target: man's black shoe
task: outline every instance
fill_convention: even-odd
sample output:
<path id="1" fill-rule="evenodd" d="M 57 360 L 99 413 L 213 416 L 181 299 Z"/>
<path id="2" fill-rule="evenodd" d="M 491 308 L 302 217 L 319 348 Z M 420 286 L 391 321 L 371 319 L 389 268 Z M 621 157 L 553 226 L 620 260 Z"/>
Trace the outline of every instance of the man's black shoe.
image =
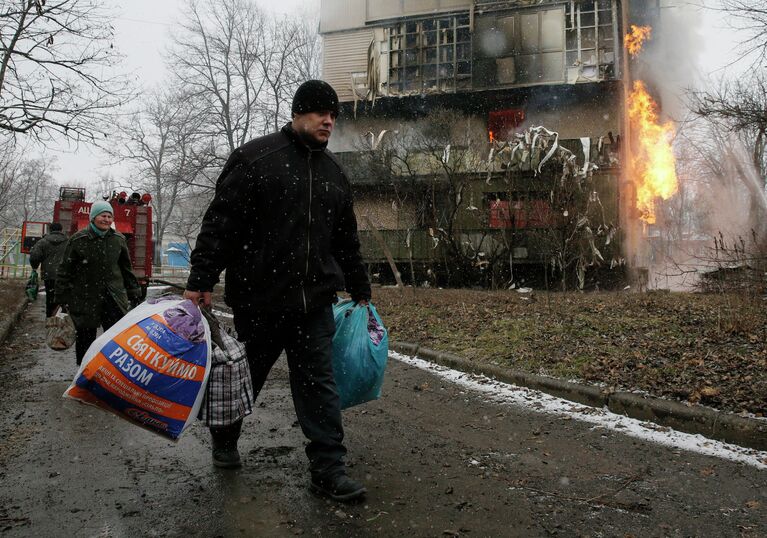
<path id="1" fill-rule="evenodd" d="M 320 478 L 312 477 L 310 484 L 310 490 L 316 493 L 340 502 L 350 502 L 362 498 L 367 492 L 366 488 L 360 483 L 353 480 L 344 474 L 337 474 L 324 478 Z"/>
<path id="2" fill-rule="evenodd" d="M 214 448 L 212 452 L 213 465 L 220 468 L 237 468 L 241 466 L 241 461 L 239 453 L 236 448 Z"/>

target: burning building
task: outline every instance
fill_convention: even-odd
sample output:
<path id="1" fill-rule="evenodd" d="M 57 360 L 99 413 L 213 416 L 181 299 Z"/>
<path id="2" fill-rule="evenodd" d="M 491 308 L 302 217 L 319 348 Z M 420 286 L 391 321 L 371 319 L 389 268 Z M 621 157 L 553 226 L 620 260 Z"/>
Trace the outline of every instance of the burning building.
<path id="1" fill-rule="evenodd" d="M 642 261 L 618 249 L 626 237 L 641 236 L 641 218 L 648 219 L 656 191 L 644 190 L 635 173 L 646 164 L 645 152 L 635 163 L 625 155 L 633 147 L 646 152 L 648 144 L 626 137 L 636 120 L 628 111 L 641 106 L 637 98 L 629 108 L 633 82 L 630 73 L 632 61 L 623 44 L 631 23 L 646 29 L 659 17 L 656 0 L 391 0 L 322 0 L 320 30 L 323 40 L 323 78 L 336 87 L 343 109 L 330 147 L 349 170 L 355 192 L 365 258 L 373 265 L 397 264 L 404 275 L 419 280 L 451 257 L 480 272 L 495 265 L 501 281 L 515 278 L 511 273 L 538 266 L 555 266 L 564 274 L 571 266 L 583 287 L 585 271 L 591 267 L 640 266 Z M 648 191 L 650 206 L 638 203 Z"/>

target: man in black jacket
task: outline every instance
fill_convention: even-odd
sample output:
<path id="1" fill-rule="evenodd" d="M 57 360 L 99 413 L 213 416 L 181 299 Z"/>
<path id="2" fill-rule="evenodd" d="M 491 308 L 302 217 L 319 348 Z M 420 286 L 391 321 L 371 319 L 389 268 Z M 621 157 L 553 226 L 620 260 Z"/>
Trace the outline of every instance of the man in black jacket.
<path id="1" fill-rule="evenodd" d="M 339 164 L 326 148 L 338 114 L 338 98 L 332 87 L 323 81 L 311 80 L 299 86 L 292 103 L 292 121 L 279 132 L 250 141 L 231 154 L 217 182 L 215 196 L 206 213 L 191 259 L 191 270 L 184 296 L 204 305 L 211 303 L 211 291 L 225 268 L 225 302 L 232 307 L 238 337 L 245 342 L 256 397 L 281 351 L 286 350 L 295 410 L 303 432 L 309 441 L 306 451 L 310 464 L 312 490 L 343 502 L 361 497 L 367 490 L 346 475 L 341 414 L 332 368 L 332 340 L 335 329 L 331 306 L 337 291 L 345 288 L 356 302 L 367 302 L 370 298 L 370 286 L 360 252 L 350 184 Z M 211 428 L 214 464 L 221 467 L 238 467 L 241 461 L 236 447 L 242 422 L 225 428 Z"/>
<path id="2" fill-rule="evenodd" d="M 50 223 L 49 233 L 37 241 L 30 252 L 29 262 L 33 270 L 37 270 L 38 266 L 41 266 L 43 279 L 45 284 L 46 296 L 46 317 L 51 317 L 58 305 L 55 301 L 54 294 L 58 268 L 62 261 L 67 241 L 67 236 L 62 232 L 63 228 L 61 224 L 57 222 Z"/>

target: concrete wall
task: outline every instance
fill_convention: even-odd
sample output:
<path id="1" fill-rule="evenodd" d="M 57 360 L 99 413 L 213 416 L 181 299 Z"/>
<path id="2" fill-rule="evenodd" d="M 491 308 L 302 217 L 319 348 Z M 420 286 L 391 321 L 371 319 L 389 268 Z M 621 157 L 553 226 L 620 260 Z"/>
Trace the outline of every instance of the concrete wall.
<path id="1" fill-rule="evenodd" d="M 366 0 L 321 0 L 320 17 L 320 34 L 361 28 L 365 26 L 366 18 Z"/>
<path id="2" fill-rule="evenodd" d="M 320 12 L 320 33 L 324 34 L 334 32 L 363 28 L 367 23 L 406 16 L 422 15 L 462 9 L 468 10 L 472 4 L 472 0 L 322 0 Z"/>

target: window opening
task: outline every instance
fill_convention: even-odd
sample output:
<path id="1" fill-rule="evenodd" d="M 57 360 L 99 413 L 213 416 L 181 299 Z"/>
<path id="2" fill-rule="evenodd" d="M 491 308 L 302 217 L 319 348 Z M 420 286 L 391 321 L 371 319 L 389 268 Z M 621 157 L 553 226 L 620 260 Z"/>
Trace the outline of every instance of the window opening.
<path id="1" fill-rule="evenodd" d="M 389 55 L 388 89 L 390 94 L 449 92 L 470 88 L 472 71 L 471 58 L 471 35 L 468 15 L 456 15 L 437 18 L 403 22 L 387 28 Z"/>
<path id="2" fill-rule="evenodd" d="M 565 27 L 564 10 L 561 6 L 547 9 L 527 9 L 514 12 L 498 12 L 478 17 L 475 21 L 474 70 L 474 84 L 476 88 L 560 82 L 564 81 Z"/>
<path id="3" fill-rule="evenodd" d="M 479 15 L 475 19 L 473 54 L 473 88 L 486 88 L 569 82 L 589 82 L 615 78 L 617 73 L 616 51 L 617 31 L 617 0 L 570 0 L 560 6 L 498 11 Z"/>
<path id="4" fill-rule="evenodd" d="M 616 10 L 616 0 L 589 0 L 581 3 L 571 0 L 566 6 L 566 50 L 567 82 L 606 80 L 615 77 L 615 30 L 614 25 Z"/>

